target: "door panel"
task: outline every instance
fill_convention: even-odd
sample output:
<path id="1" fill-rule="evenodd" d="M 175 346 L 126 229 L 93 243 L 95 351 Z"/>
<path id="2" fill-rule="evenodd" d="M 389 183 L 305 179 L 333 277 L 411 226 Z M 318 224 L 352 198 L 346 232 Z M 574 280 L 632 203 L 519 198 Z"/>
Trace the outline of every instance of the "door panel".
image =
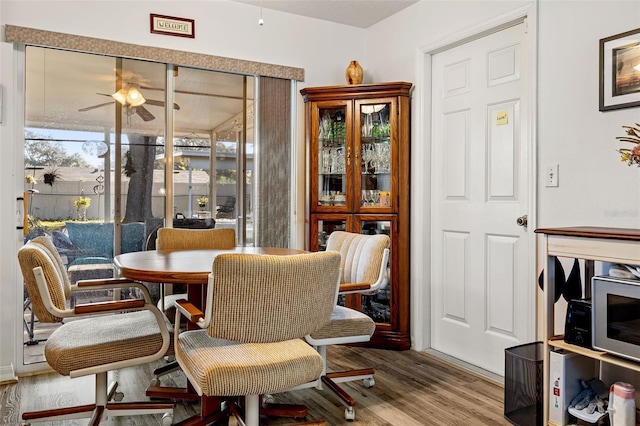
<path id="1" fill-rule="evenodd" d="M 517 314 L 528 312 L 527 288 L 532 284 L 527 281 L 528 247 L 528 231 L 516 225 L 516 218 L 527 213 L 528 191 L 527 173 L 522 165 L 527 163 L 521 120 L 524 89 L 522 43 L 524 39 L 524 24 L 520 24 L 439 53 L 433 57 L 433 121 L 432 192 L 433 197 L 432 250 L 432 345 L 434 349 L 498 374 L 504 374 L 504 348 L 520 343 L 529 334 L 527 327 L 534 322 Z"/>

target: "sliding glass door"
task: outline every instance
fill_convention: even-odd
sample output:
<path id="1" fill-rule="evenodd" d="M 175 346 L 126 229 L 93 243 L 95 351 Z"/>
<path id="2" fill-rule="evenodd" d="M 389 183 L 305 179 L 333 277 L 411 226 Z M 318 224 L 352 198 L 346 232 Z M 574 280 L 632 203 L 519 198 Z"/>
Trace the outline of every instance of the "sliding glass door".
<path id="1" fill-rule="evenodd" d="M 154 230 L 160 226 L 235 227 L 241 244 L 252 245 L 254 197 L 252 181 L 254 134 L 254 77 L 144 61 L 27 46 L 25 52 L 24 190 L 26 223 L 24 229 L 24 240 L 47 234 L 57 247 L 72 280 L 113 276 L 112 258 L 119 253 L 147 249 Z M 24 364 L 42 361 L 42 342 L 53 328 L 40 323 L 31 312 L 28 298 L 24 295 Z"/>

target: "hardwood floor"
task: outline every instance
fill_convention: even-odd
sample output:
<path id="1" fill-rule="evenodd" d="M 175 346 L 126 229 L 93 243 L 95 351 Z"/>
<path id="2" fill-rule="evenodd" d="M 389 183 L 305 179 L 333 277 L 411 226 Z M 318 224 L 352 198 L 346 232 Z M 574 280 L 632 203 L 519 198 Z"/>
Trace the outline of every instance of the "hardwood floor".
<path id="1" fill-rule="evenodd" d="M 360 382 L 342 383 L 343 387 L 357 400 L 356 421 L 350 422 L 344 421 L 344 407 L 335 395 L 327 390 L 307 389 L 275 395 L 276 402 L 306 404 L 309 408 L 308 421 L 324 419 L 331 425 L 343 425 L 392 426 L 433 425 L 438 426 L 511 425 L 503 416 L 503 387 L 478 375 L 459 368 L 428 354 L 412 351 L 393 351 L 353 347 L 335 346 L 328 349 L 331 370 L 368 367 L 376 368 L 375 385 L 367 390 Z M 70 378 L 52 374 L 21 378 L 18 384 L 0 386 L 0 425 L 19 425 L 21 413 L 25 411 L 93 402 L 93 377 Z M 124 369 L 110 374 L 110 379 L 120 381 L 119 389 L 125 393 L 125 401 L 145 400 L 144 391 L 149 382 L 153 366 L 162 365 L 162 360 L 151 366 Z M 160 425 L 160 416 L 133 416 L 111 419 L 105 425 Z M 174 412 L 174 423 L 199 412 L 199 402 L 179 402 Z M 164 385 L 184 385 L 187 381 L 182 373 L 176 372 L 162 379 Z M 294 419 L 262 418 L 260 424 L 265 426 L 294 424 Z M 57 426 L 87 425 L 87 420 L 46 423 Z"/>

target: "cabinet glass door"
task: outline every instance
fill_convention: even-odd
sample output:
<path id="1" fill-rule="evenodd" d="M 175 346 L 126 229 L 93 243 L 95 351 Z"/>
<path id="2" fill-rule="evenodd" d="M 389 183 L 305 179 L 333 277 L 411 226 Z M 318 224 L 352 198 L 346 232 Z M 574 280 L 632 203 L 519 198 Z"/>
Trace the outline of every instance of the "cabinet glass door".
<path id="1" fill-rule="evenodd" d="M 355 232 L 372 235 L 377 234 L 385 234 L 390 236 L 392 242 L 390 251 L 389 262 L 387 266 L 387 277 L 388 281 L 387 285 L 374 295 L 362 295 L 358 302 L 361 303 L 359 309 L 364 313 L 371 317 L 376 323 L 391 323 L 391 310 L 392 288 L 394 279 L 391 268 L 391 260 L 393 257 L 393 240 L 392 231 L 394 228 L 395 216 L 391 217 L 387 217 L 383 219 L 379 217 L 371 217 L 374 215 L 366 215 L 369 217 L 358 217 L 354 226 L 356 228 Z"/>
<path id="2" fill-rule="evenodd" d="M 348 190 L 349 170 L 352 164 L 351 153 L 351 124 L 346 122 L 350 114 L 349 104 L 345 102 L 325 104 L 319 105 L 315 116 L 314 131 L 317 142 L 317 164 L 312 165 L 316 172 L 317 180 L 317 191 L 315 203 L 321 210 L 334 211 L 341 211 L 346 209 L 351 198 Z"/>
<path id="3" fill-rule="evenodd" d="M 326 243 L 329 236 L 333 231 L 350 231 L 352 215 L 326 214 L 312 215 L 311 234 L 317 237 L 310 241 L 310 251 L 326 251 Z"/>
<path id="4" fill-rule="evenodd" d="M 355 130 L 356 136 L 356 175 L 360 185 L 356 184 L 356 193 L 360 196 L 360 200 L 356 202 L 359 211 L 392 211 L 395 204 L 394 200 L 396 196 L 391 177 L 394 172 L 395 164 L 394 142 L 396 129 L 395 110 L 395 101 L 391 99 L 379 99 L 371 101 L 356 101 Z"/>

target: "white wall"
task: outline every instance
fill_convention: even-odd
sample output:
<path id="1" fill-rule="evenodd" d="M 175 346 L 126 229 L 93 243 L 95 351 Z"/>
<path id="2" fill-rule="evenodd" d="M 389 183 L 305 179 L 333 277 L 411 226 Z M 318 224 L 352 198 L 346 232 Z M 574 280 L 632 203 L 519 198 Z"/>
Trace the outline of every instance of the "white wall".
<path id="1" fill-rule="evenodd" d="M 620 162 L 616 149 L 624 146 L 614 138 L 625 134 L 621 126 L 640 122 L 640 108 L 635 108 L 602 112 L 598 110 L 599 65 L 599 39 L 634 29 L 640 28 L 640 1 L 545 1 L 540 3 L 539 114 L 538 132 L 539 172 L 548 164 L 557 163 L 560 167 L 558 188 L 546 188 L 543 181 L 539 186 L 539 226 L 556 226 L 589 225 L 640 228 L 640 167 L 630 168 Z"/>
<path id="2" fill-rule="evenodd" d="M 560 164 L 560 187 L 547 189 L 542 182 L 538 185 L 538 226 L 596 225 L 640 228 L 640 168 L 629 168 L 618 161 L 615 137 L 622 135 L 621 125 L 640 122 L 640 108 L 602 113 L 598 111 L 598 39 L 640 27 L 640 4 L 639 0 L 565 1 L 553 0 L 527 1 L 505 0 L 500 1 L 424 0 L 365 30 L 264 10 L 265 26 L 258 27 L 259 8 L 223 1 L 67 1 L 20 1 L 2 0 L 0 4 L 0 24 L 9 24 L 128 42 L 306 68 L 306 81 L 297 87 L 344 84 L 344 70 L 351 59 L 358 59 L 365 71 L 365 83 L 403 80 L 417 83 L 412 106 L 412 240 L 412 268 L 428 261 L 428 199 L 420 188 L 427 187 L 429 151 L 423 140 L 429 120 L 421 115 L 425 91 L 418 59 L 420 48 L 528 4 L 538 11 L 538 173 L 548 163 Z M 0 82 L 5 88 L 5 111 L 0 130 L 0 141 L 5 158 L 15 158 L 14 146 L 20 138 L 8 123 L 12 119 L 13 85 L 13 54 L 11 45 L 3 42 L 0 46 Z M 196 40 L 149 34 L 148 13 L 157 13 L 196 19 Z M 1 289 L 16 288 L 15 247 L 4 241 L 0 249 Z M 17 321 L 17 294 L 6 298 L 4 291 L 0 318 L 2 342 L 9 342 L 7 324 Z M 13 208 L 0 209 L 0 232 L 4 235 L 15 235 Z M 424 324 L 415 313 L 428 311 L 422 299 L 412 301 L 412 335 L 420 334 Z M 4 343 L 0 348 L 0 381 L 4 367 L 10 365 L 14 349 Z M 412 295 L 419 288 L 424 296 L 428 274 L 413 274 Z M 298 148 L 303 148 L 303 107 L 298 99 Z M 12 200 L 18 189 L 0 185 L 0 200 Z M 1 182 L 12 182 L 15 171 L 3 166 L 0 171 Z M 305 190 L 302 175 L 298 191 Z"/>

